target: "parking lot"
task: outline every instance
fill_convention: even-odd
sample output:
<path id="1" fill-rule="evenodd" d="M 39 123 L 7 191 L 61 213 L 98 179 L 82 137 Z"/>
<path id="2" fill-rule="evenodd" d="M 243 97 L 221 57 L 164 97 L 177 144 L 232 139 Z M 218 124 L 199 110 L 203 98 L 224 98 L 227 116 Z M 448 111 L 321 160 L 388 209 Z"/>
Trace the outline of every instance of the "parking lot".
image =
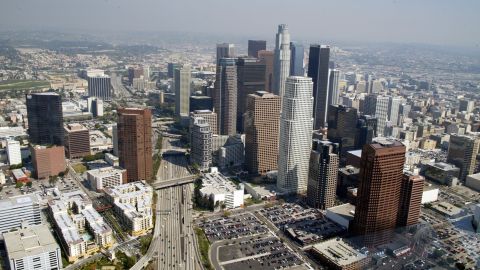
<path id="1" fill-rule="evenodd" d="M 228 239 L 232 239 L 251 235 L 255 235 L 265 233 L 267 229 L 256 217 L 248 213 L 243 214 L 230 217 L 217 217 L 208 219 L 201 221 L 199 225 L 204 231 L 206 235 L 210 242 Z"/>
<path id="2" fill-rule="evenodd" d="M 256 211 L 259 213 L 270 221 L 279 229 L 283 231 L 301 245 L 307 245 L 322 241 L 335 236 L 345 233 L 344 229 L 326 218 L 319 209 L 309 208 L 305 208 L 297 204 L 289 203 L 284 204 Z"/>

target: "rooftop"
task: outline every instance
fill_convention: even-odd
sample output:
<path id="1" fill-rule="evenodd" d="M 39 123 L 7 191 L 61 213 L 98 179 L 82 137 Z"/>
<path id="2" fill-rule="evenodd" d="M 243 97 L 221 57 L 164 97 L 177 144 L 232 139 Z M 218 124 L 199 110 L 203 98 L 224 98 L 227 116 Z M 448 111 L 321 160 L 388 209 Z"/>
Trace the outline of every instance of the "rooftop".
<path id="1" fill-rule="evenodd" d="M 367 256 L 354 249 L 351 245 L 340 238 L 336 238 L 338 239 L 333 239 L 320 243 L 314 245 L 313 250 L 318 253 L 321 254 L 329 260 L 337 265 L 342 266 L 346 266 L 357 262 L 363 260 L 367 258 Z"/>
<path id="2" fill-rule="evenodd" d="M 10 259 L 20 259 L 28 256 L 32 256 L 47 252 L 56 251 L 59 247 L 49 229 L 47 225 L 36 225 L 23 229 L 3 234 L 7 252 Z"/>
<path id="3" fill-rule="evenodd" d="M 35 194 L 27 194 L 29 195 L 24 195 L 16 196 L 0 200 L 0 209 L 4 209 L 22 206 L 32 205 L 30 204 L 38 203 L 38 200 Z"/>

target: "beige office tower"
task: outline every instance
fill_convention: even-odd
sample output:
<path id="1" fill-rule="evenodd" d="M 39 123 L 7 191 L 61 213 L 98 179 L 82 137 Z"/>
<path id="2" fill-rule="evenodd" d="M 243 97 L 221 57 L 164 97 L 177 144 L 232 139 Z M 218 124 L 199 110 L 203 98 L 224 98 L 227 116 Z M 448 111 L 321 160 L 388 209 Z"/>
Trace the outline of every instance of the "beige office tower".
<path id="1" fill-rule="evenodd" d="M 272 92 L 273 86 L 273 76 L 274 56 L 274 52 L 272 51 L 262 50 L 258 52 L 258 57 L 261 63 L 266 65 L 265 66 L 265 90 L 269 92 Z"/>
<path id="2" fill-rule="evenodd" d="M 247 95 L 247 109 L 245 115 L 245 120 L 244 124 L 245 130 L 245 161 L 247 169 L 251 174 L 258 174 L 263 175 L 272 170 L 277 170 L 278 148 L 278 140 L 280 113 L 280 97 L 265 91 L 259 91 L 254 94 Z"/>
<path id="3" fill-rule="evenodd" d="M 448 153 L 447 158 L 447 162 L 456 166 L 461 169 L 460 170 L 459 178 L 461 181 L 465 181 L 467 176 L 474 173 L 476 162 L 476 157 L 479 151 L 480 145 L 480 137 L 473 135 L 472 136 L 452 134 L 450 137 Z"/>
<path id="4" fill-rule="evenodd" d="M 334 206 L 335 200 L 339 162 L 339 145 L 329 141 L 313 140 L 312 146 L 312 150 L 310 154 L 309 174 L 308 178 L 307 197 L 307 202 L 310 206 L 321 209 L 326 209 Z"/>
<path id="5" fill-rule="evenodd" d="M 313 98 L 312 94 L 313 88 L 313 84 L 312 79 L 307 77 L 292 76 L 287 78 L 285 85 L 285 91 L 282 100 L 282 111 L 280 121 L 280 130 L 278 168 L 277 188 L 284 193 L 302 193 L 306 191 L 307 187 L 309 160 L 309 155 L 311 147 L 311 143 L 313 124 L 312 111 L 313 113 Z"/>
<path id="6" fill-rule="evenodd" d="M 217 120 L 217 115 L 216 113 L 209 110 L 196 110 L 191 112 L 190 113 L 190 128 L 192 127 L 194 118 L 200 117 L 204 119 L 209 124 L 212 134 L 220 134 L 218 133 Z"/>
<path id="7" fill-rule="evenodd" d="M 181 117 L 188 117 L 189 111 L 190 88 L 191 80 L 191 71 L 190 66 L 186 65 L 181 68 L 174 71 L 175 100 L 175 104 L 176 116 Z"/>
<path id="8" fill-rule="evenodd" d="M 217 114 L 217 125 L 220 135 L 235 135 L 237 126 L 236 124 L 237 118 L 237 77 L 236 60 L 233 58 L 221 58 L 217 66 L 216 79 L 214 86 L 214 94 L 213 98 L 214 102 L 214 109 Z"/>

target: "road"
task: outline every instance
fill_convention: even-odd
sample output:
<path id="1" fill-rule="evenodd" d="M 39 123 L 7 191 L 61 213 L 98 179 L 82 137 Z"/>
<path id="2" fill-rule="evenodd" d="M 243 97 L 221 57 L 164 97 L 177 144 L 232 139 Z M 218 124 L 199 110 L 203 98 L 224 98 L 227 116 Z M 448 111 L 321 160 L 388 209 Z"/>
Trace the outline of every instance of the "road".
<path id="1" fill-rule="evenodd" d="M 117 98 L 128 98 L 132 96 L 132 95 L 126 88 L 122 83 L 122 78 L 116 73 L 112 73 L 111 76 L 111 83 L 113 90 L 114 93 Z"/>
<path id="2" fill-rule="evenodd" d="M 65 270 L 69 270 L 80 269 L 82 266 L 95 261 L 103 257 L 104 255 L 101 253 L 97 253 L 93 255 L 79 260 L 73 264 L 67 265 L 69 266 L 62 268 Z"/>

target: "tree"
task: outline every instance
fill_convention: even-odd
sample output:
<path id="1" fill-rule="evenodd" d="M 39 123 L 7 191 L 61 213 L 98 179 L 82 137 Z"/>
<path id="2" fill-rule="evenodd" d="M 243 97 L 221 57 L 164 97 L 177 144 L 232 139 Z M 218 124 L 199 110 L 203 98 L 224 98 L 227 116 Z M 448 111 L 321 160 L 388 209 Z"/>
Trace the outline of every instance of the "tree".
<path id="1" fill-rule="evenodd" d="M 23 183 L 21 182 L 16 182 L 16 183 L 15 187 L 18 188 L 19 188 L 23 187 Z"/>
<path id="2" fill-rule="evenodd" d="M 26 186 L 30 188 L 32 187 L 33 183 L 30 181 L 26 183 Z"/>

